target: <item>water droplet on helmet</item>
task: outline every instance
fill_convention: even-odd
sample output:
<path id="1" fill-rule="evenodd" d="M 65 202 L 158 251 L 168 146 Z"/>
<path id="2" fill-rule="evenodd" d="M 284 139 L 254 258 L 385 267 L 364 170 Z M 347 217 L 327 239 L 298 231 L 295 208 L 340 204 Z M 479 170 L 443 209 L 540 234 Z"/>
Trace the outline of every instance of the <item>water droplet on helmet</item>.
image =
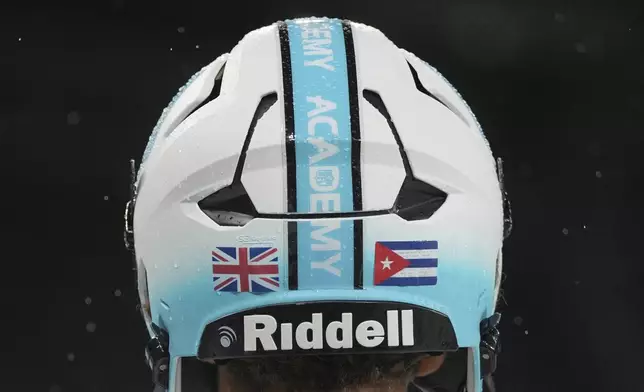
<path id="1" fill-rule="evenodd" d="M 176 262 L 174 265 L 175 270 L 176 269 L 180 268 L 179 267 L 179 266 Z"/>

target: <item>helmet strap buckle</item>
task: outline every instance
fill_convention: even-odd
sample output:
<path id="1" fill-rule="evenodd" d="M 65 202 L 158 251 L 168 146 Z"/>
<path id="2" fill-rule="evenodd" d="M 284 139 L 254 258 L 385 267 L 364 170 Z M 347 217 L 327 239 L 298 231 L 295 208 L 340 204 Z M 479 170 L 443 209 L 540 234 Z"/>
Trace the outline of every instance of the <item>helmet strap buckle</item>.
<path id="1" fill-rule="evenodd" d="M 496 313 L 481 322 L 481 340 L 480 347 L 481 379 L 494 373 L 496 369 L 498 356 L 501 351 L 500 332 L 498 329 L 501 317 L 501 313 Z"/>
<path id="2" fill-rule="evenodd" d="M 156 334 L 151 338 L 146 346 L 145 353 L 149 365 L 152 371 L 154 385 L 167 389 L 169 385 L 170 364 L 169 347 L 169 340 L 166 332 L 154 324 L 151 325 Z"/>

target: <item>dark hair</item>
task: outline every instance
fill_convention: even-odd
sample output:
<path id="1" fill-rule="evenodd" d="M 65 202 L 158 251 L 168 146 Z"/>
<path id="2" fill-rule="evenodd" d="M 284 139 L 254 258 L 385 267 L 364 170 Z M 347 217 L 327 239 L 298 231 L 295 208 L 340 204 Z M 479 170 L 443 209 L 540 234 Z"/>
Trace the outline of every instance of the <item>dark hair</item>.
<path id="1" fill-rule="evenodd" d="M 224 366 L 234 381 L 235 387 L 245 391 L 262 392 L 328 392 L 353 391 L 359 387 L 368 387 L 369 392 L 387 391 L 394 385 L 405 386 L 412 381 L 416 373 L 417 362 L 423 355 L 417 353 L 401 355 L 369 354 L 349 355 L 329 355 L 319 356 L 313 355 L 231 360 Z"/>

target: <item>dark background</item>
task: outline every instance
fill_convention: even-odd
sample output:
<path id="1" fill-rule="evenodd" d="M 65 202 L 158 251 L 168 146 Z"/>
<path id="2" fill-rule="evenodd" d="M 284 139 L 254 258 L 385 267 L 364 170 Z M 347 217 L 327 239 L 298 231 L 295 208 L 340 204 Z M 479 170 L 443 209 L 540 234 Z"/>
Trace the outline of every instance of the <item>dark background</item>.
<path id="1" fill-rule="evenodd" d="M 499 392 L 586 391 L 631 392 L 644 390 L 641 380 L 644 346 L 644 273 L 642 252 L 644 211 L 642 195 L 644 136 L 640 110 L 644 96 L 644 23 L 641 1 L 571 2 L 538 1 L 420 1 L 364 2 L 258 1 L 254 3 L 210 1 L 141 2 L 93 0 L 75 3 L 51 2 L 47 5 L 24 2 L 0 5 L 0 140 L 2 253 L 0 266 L 3 391 L 86 392 L 151 391 L 151 379 L 142 354 L 147 335 L 138 312 L 132 264 L 122 242 L 122 215 L 128 192 L 128 159 L 141 157 L 147 139 L 164 106 L 193 73 L 236 44 L 246 32 L 282 18 L 309 15 L 346 17 L 378 27 L 396 43 L 436 66 L 465 97 L 483 125 L 495 153 L 506 159 L 506 181 L 514 209 L 515 229 L 506 246 L 503 321 L 504 352 L 496 378 Z"/>

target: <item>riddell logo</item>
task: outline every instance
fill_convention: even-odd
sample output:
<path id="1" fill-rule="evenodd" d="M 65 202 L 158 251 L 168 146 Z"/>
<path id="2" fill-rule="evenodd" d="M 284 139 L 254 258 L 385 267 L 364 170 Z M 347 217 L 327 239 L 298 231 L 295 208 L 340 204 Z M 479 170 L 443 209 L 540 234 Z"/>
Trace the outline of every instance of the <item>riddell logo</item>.
<path id="1" fill-rule="evenodd" d="M 269 305 L 227 315 L 208 324 L 204 330 L 199 344 L 198 357 L 205 360 L 215 358 L 224 359 L 276 355 L 338 353 L 386 353 L 422 352 L 456 350 L 458 345 L 452 324 L 447 316 L 430 309 L 406 303 L 379 301 L 319 301 Z"/>
<path id="2" fill-rule="evenodd" d="M 355 344 L 367 348 L 373 348 L 383 345 L 387 347 L 414 346 L 414 315 L 413 310 L 387 310 L 386 315 L 386 326 L 375 320 L 365 320 L 361 322 L 354 328 L 354 314 L 346 312 L 341 314 L 341 320 L 324 320 L 323 313 L 313 313 L 310 321 L 304 321 L 294 326 L 293 323 L 278 323 L 277 319 L 270 315 L 247 315 L 243 317 L 244 337 L 244 352 L 254 352 L 258 350 L 258 343 L 264 351 L 289 350 L 294 350 L 294 344 L 302 350 L 323 350 L 326 346 L 332 349 L 353 349 Z"/>

